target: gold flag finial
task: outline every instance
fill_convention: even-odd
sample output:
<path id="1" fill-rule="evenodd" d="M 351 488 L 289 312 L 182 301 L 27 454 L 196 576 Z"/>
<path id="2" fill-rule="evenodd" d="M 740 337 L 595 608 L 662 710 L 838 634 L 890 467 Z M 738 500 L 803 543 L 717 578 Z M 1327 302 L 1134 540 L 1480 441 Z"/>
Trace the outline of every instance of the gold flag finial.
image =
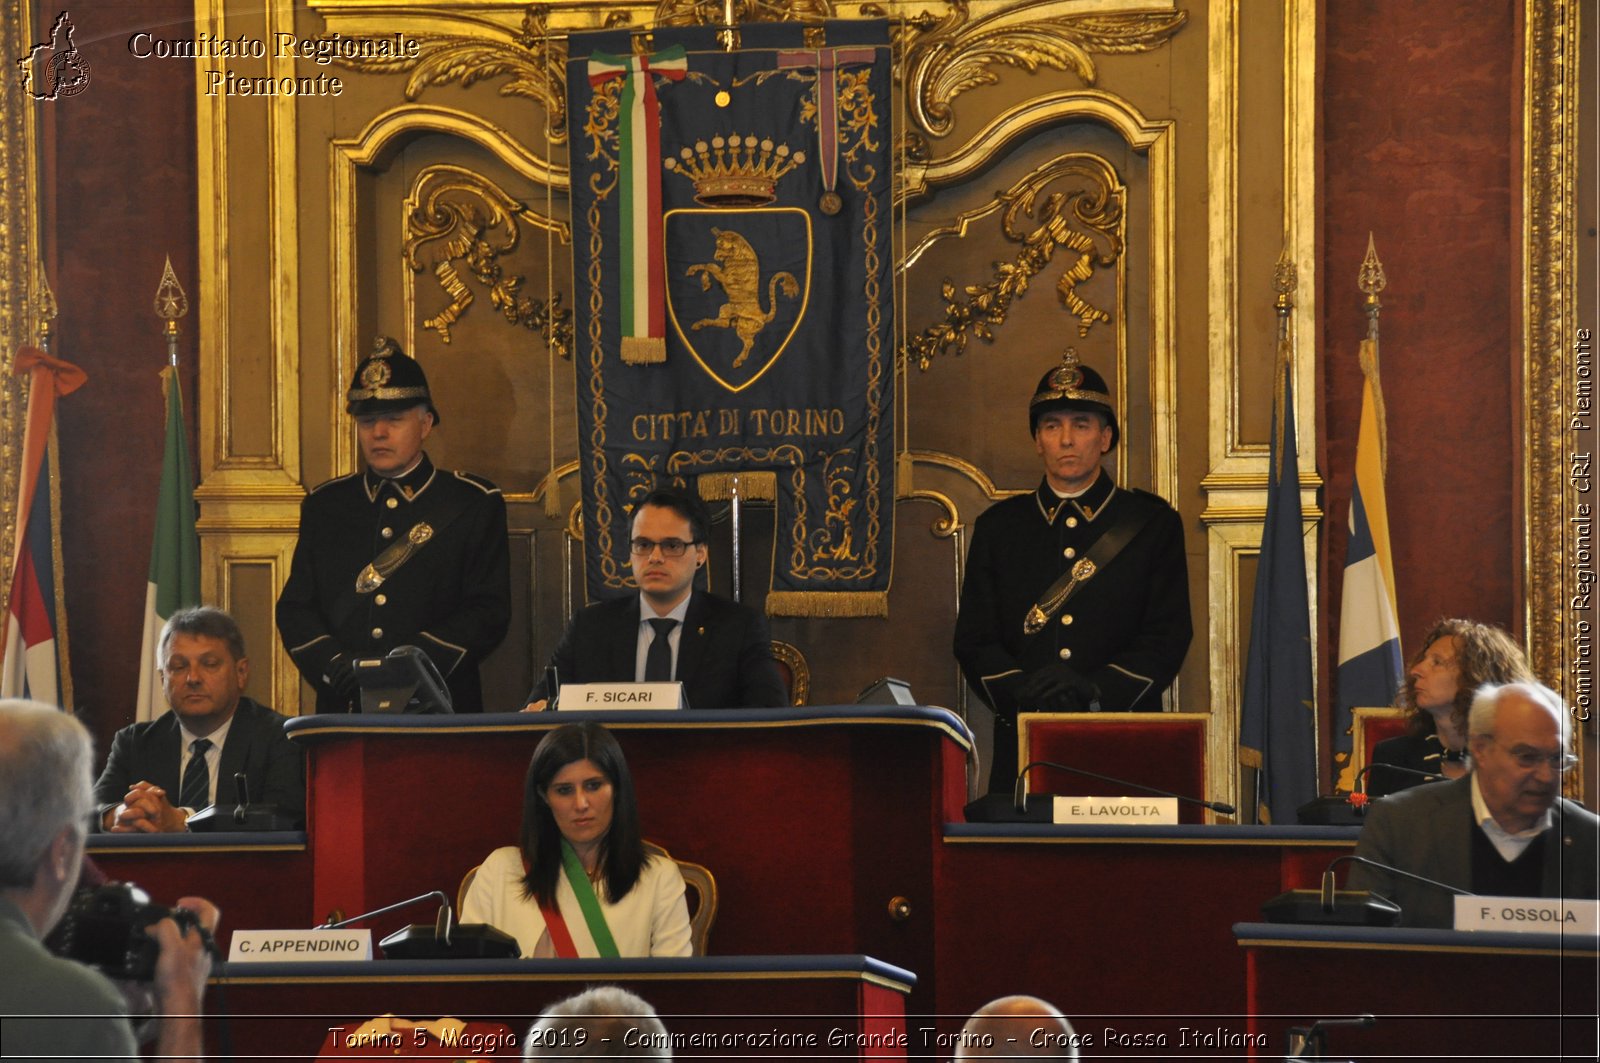
<path id="1" fill-rule="evenodd" d="M 1271 475 L 1275 482 L 1282 479 L 1283 471 L 1284 434 L 1286 419 L 1293 416 L 1293 411 L 1286 407 L 1286 383 L 1288 374 L 1292 372 L 1292 345 L 1290 335 L 1290 318 L 1294 305 L 1293 297 L 1298 285 L 1297 269 L 1285 245 L 1274 268 L 1273 287 L 1276 292 L 1275 309 L 1278 320 L 1278 347 L 1274 367 L 1274 409 L 1273 420 L 1275 437 L 1274 464 Z"/>
<path id="2" fill-rule="evenodd" d="M 1286 246 L 1281 252 L 1274 269 L 1273 286 L 1277 294 L 1276 304 L 1281 314 L 1293 305 L 1292 297 L 1298 286 L 1298 274 L 1296 266 L 1289 256 Z"/>
<path id="3" fill-rule="evenodd" d="M 39 317 L 38 333 L 40 338 L 40 349 L 50 354 L 53 322 L 58 316 L 58 306 L 44 269 L 40 266 L 37 270 L 37 297 Z"/>
<path id="4" fill-rule="evenodd" d="M 154 306 L 156 316 L 164 321 L 163 332 L 167 342 L 169 367 L 178 367 L 178 341 L 180 333 L 178 321 L 188 313 L 187 297 L 177 279 L 168 254 L 165 261 L 163 273 L 156 295 Z"/>
<path id="5" fill-rule="evenodd" d="M 1368 247 L 1358 274 L 1358 286 L 1367 295 L 1369 303 L 1377 303 L 1377 294 L 1386 288 L 1387 280 L 1381 262 L 1376 254 L 1373 234 L 1369 231 Z"/>
<path id="6" fill-rule="evenodd" d="M 171 263 L 169 254 L 166 259 L 162 276 L 155 299 L 154 307 L 156 315 L 164 321 L 166 331 L 174 333 L 177 329 L 177 321 L 188 314 L 188 305 L 186 295 L 177 279 Z"/>

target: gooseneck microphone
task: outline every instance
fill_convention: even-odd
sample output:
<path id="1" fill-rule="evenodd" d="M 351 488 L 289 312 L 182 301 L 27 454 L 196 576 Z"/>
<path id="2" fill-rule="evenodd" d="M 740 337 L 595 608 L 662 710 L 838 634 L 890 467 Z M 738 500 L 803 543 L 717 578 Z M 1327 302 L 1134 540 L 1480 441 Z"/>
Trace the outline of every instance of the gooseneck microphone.
<path id="1" fill-rule="evenodd" d="M 1013 792 L 1013 803 L 1016 813 L 1026 812 L 1025 788 L 1027 772 L 1035 767 L 1045 766 L 1150 794 L 1163 797 L 1173 798 L 1181 802 L 1198 805 L 1224 815 L 1231 815 L 1236 811 L 1233 805 L 1180 794 L 1056 762 L 1041 760 L 1027 763 L 1018 773 Z"/>
<path id="2" fill-rule="evenodd" d="M 1448 777 L 1442 774 L 1424 771 L 1403 766 L 1379 762 L 1375 762 L 1367 765 L 1358 772 L 1353 785 L 1353 792 L 1364 792 L 1363 783 L 1367 774 L 1375 769 L 1382 769 L 1386 771 L 1407 775 L 1431 782 L 1436 781 L 1448 781 Z"/>
<path id="3" fill-rule="evenodd" d="M 426 900 L 437 899 L 443 908 L 444 924 L 446 928 L 452 926 L 451 907 L 450 901 L 445 893 L 437 890 L 386 906 L 382 908 L 338 921 L 329 921 L 319 925 L 313 929 L 339 929 L 364 920 L 392 912 Z M 448 931 L 445 938 L 448 943 Z"/>
<path id="4" fill-rule="evenodd" d="M 455 924 L 450 899 L 441 891 L 433 891 L 376 910 L 343 920 L 326 922 L 314 929 L 336 929 L 397 910 L 423 901 L 438 900 L 440 907 L 433 924 L 415 924 L 394 932 L 379 943 L 385 957 L 391 959 L 495 959 L 516 957 L 521 950 L 513 937 L 487 924 Z"/>
<path id="5" fill-rule="evenodd" d="M 1457 895 L 1466 896 L 1478 896 L 1474 892 L 1457 887 L 1386 864 L 1352 854 L 1347 854 L 1333 859 L 1323 873 L 1321 884 L 1321 903 L 1325 912 L 1331 913 L 1334 909 L 1338 892 L 1334 876 L 1334 868 L 1341 863 L 1358 863 Z"/>

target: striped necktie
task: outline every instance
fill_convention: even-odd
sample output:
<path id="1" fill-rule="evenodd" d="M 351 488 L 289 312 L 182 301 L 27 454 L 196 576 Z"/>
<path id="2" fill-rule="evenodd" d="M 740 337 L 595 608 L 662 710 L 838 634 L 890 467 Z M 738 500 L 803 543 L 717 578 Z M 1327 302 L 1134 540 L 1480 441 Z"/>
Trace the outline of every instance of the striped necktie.
<path id="1" fill-rule="evenodd" d="M 210 773 L 205 754 L 214 745 L 209 739 L 201 738 L 191 743 L 191 756 L 185 768 L 181 781 L 179 807 L 192 809 L 197 811 L 210 805 Z"/>

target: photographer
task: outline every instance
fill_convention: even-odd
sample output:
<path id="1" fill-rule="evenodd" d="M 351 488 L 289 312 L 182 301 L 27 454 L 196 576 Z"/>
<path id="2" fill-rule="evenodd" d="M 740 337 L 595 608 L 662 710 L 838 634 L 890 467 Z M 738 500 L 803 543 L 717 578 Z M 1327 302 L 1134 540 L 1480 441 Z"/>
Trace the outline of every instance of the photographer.
<path id="1" fill-rule="evenodd" d="M 86 966 L 51 955 L 40 943 L 65 913 L 78 881 L 88 820 L 94 808 L 91 790 L 91 742 L 84 727 L 63 711 L 30 701 L 0 700 L 0 971 L 0 1016 L 4 1016 L 6 1056 L 132 1059 L 138 1053 L 122 996 L 108 979 Z M 157 1014 L 157 1052 L 162 1058 L 200 1059 L 202 1000 L 211 960 L 202 936 L 166 918 L 148 929 L 160 946 L 152 984 Z M 208 932 L 217 924 L 217 908 L 200 898 L 183 898 L 178 905 L 191 911 Z"/>

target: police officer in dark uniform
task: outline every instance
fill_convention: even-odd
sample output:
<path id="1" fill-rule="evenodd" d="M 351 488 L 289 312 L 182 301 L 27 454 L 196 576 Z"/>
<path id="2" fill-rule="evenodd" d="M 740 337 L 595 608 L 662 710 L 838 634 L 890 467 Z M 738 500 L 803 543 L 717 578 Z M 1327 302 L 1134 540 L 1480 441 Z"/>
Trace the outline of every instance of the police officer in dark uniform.
<path id="1" fill-rule="evenodd" d="M 436 468 L 421 447 L 439 420 L 422 367 L 389 339 L 381 336 L 374 352 L 358 366 L 347 396 L 347 412 L 355 416 L 366 471 L 330 480 L 313 489 L 303 502 L 298 540 L 288 579 L 277 602 L 276 619 L 281 638 L 301 673 L 317 692 L 317 712 L 346 712 L 359 698 L 353 660 L 381 656 L 400 645 L 419 646 L 446 679 L 456 711 L 483 711 L 478 663 L 504 639 L 510 616 L 509 567 L 506 510 L 501 490 L 481 477 Z"/>
<path id="2" fill-rule="evenodd" d="M 1156 494 L 1117 485 L 1100 464 L 1120 435 L 1105 380 L 1069 349 L 1061 364 L 1044 374 L 1029 405 L 1030 429 L 1044 466 L 1044 479 L 1034 492 L 998 502 L 979 517 L 973 529 L 953 646 L 966 680 L 995 714 L 990 792 L 1010 792 L 1017 774 L 1017 711 L 1155 711 L 1180 667 L 1192 637 L 1182 524 L 1177 512 Z"/>

